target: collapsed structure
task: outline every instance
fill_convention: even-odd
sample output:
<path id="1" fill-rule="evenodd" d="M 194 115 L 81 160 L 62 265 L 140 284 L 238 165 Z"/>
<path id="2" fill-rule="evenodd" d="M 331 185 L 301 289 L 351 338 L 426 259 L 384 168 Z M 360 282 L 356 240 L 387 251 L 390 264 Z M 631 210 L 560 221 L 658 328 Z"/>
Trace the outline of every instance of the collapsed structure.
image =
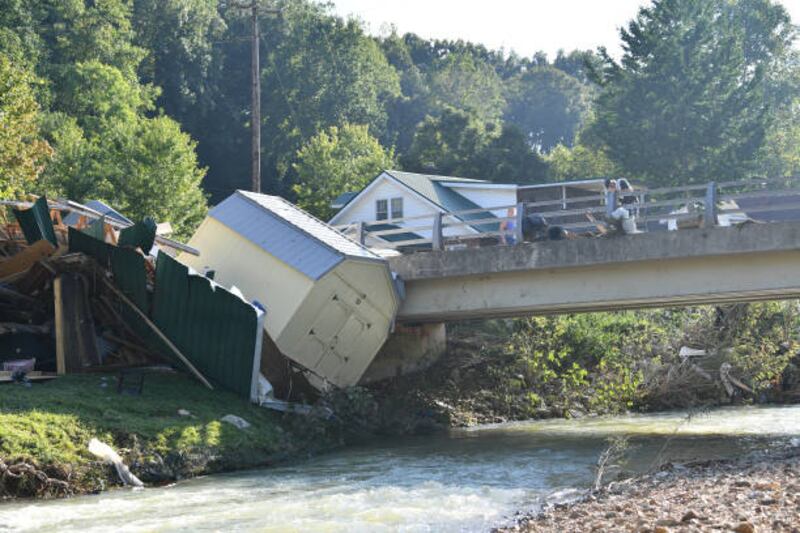
<path id="1" fill-rule="evenodd" d="M 106 372 L 164 363 L 186 370 L 209 388 L 220 387 L 255 401 L 260 397 L 260 360 L 264 311 L 237 294 L 190 270 L 165 252 L 166 247 L 196 254 L 194 249 L 157 235 L 155 221 L 147 220 L 134 224 L 115 218 L 110 219 L 88 207 L 70 202 L 48 202 L 43 196 L 34 203 L 3 202 L 22 209 L 14 209 L 17 224 L 7 224 L 1 250 L 7 258 L 0 260 L 0 318 L 6 326 L 0 333 L 5 348 L 0 355 L 4 380 L 42 379 L 65 373 Z M 60 215 L 72 212 L 80 215 L 69 220 L 75 225 L 66 227 Z"/>
<path id="2" fill-rule="evenodd" d="M 234 286 L 266 308 L 265 330 L 283 354 L 306 371 L 307 378 L 316 388 L 353 386 L 358 382 L 389 335 L 400 302 L 399 289 L 385 260 L 282 198 L 239 190 L 211 210 L 190 241 L 189 246 L 201 250 L 200 256 L 183 253 L 177 259 L 198 271 L 213 273 L 214 279 L 225 285 Z"/>

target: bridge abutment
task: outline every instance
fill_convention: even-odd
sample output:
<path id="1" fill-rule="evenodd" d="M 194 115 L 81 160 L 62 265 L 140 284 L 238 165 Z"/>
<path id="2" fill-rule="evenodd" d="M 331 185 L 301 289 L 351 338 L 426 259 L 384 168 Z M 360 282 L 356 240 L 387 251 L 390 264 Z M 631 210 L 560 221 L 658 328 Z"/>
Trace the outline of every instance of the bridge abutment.
<path id="1" fill-rule="evenodd" d="M 398 325 L 379 352 L 362 377 L 361 383 L 369 383 L 407 374 L 427 368 L 439 359 L 446 352 L 446 327 L 444 323 L 425 323 L 425 324 L 410 326 Z"/>

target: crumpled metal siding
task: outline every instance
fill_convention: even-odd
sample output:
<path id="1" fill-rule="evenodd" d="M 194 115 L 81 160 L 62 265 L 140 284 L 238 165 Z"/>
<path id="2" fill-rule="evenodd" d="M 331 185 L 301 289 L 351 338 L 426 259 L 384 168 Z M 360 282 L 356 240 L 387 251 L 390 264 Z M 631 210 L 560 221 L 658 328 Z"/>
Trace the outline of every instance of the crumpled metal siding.
<path id="1" fill-rule="evenodd" d="M 94 258 L 98 263 L 112 271 L 116 286 L 143 311 L 147 314 L 149 307 L 149 300 L 146 285 L 145 257 L 133 249 L 114 246 L 85 233 L 70 227 L 69 232 L 69 252 L 82 252 Z"/>
<path id="2" fill-rule="evenodd" d="M 159 254 L 156 269 L 156 278 L 152 317 L 154 322 L 203 374 L 226 388 L 246 397 L 250 397 L 252 384 L 254 380 L 256 346 L 260 335 L 259 314 L 254 306 L 203 276 L 190 273 L 187 267 L 165 254 Z"/>
<path id="3" fill-rule="evenodd" d="M 135 248 L 140 248 L 145 254 L 149 253 L 153 246 L 155 240 L 157 224 L 152 218 L 148 217 L 130 227 L 125 228 L 120 231 L 118 243 L 119 246 L 129 246 Z"/>
<path id="4" fill-rule="evenodd" d="M 40 196 L 33 204 L 31 208 L 22 210 L 14 209 L 12 210 L 26 238 L 28 244 L 33 244 L 39 240 L 46 239 L 58 248 L 58 244 L 50 215 L 50 210 L 45 196 Z"/>
<path id="5" fill-rule="evenodd" d="M 137 307 L 145 313 L 205 377 L 227 389 L 249 398 L 258 366 L 254 359 L 261 351 L 256 349 L 260 340 L 262 327 L 259 321 L 259 313 L 254 306 L 203 276 L 191 274 L 187 267 L 161 252 L 157 259 L 155 289 L 152 300 L 146 286 L 145 258 L 134 249 L 110 245 L 73 228 L 69 228 L 70 251 L 85 253 L 113 272 L 115 284 Z M 181 366 L 171 351 L 143 320 L 127 306 L 121 306 L 120 314 L 135 333 L 155 352 L 167 356 Z"/>

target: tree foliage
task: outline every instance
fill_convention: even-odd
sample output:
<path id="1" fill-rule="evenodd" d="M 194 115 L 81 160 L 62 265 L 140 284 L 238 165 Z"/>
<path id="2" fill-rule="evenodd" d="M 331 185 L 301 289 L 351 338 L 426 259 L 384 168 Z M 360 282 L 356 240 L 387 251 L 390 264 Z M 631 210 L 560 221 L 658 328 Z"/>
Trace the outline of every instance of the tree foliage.
<path id="1" fill-rule="evenodd" d="M 750 170 L 770 123 L 773 103 L 767 97 L 770 75 L 784 61 L 793 37 L 793 29 L 784 7 L 767 0 L 710 0 L 702 2 L 691 0 L 654 0 L 649 7 L 642 8 L 634 21 L 620 32 L 625 52 L 620 62 L 603 53 L 604 65 L 595 74 L 602 88 L 596 103 L 596 118 L 587 138 L 597 146 L 603 146 L 611 158 L 631 174 L 664 184 L 689 183 L 702 180 L 742 177 Z"/>
<path id="2" fill-rule="evenodd" d="M 0 48 L 36 72 L 42 81 L 24 105 L 31 124 L 41 123 L 42 133 L 53 148 L 52 158 L 38 179 L 25 184 L 26 192 L 45 192 L 79 201 L 95 198 L 107 201 L 133 218 L 148 216 L 171 221 L 179 236 L 187 236 L 205 213 L 206 201 L 199 184 L 205 171 L 198 166 L 193 142 L 173 119 L 160 115 L 154 103 L 160 89 L 139 77 L 139 68 L 147 52 L 139 43 L 132 24 L 133 14 L 131 2 L 120 0 L 87 3 L 81 0 L 16 2 L 8 0 L 0 11 L 0 34 L 15 36 L 0 43 Z M 36 131 L 29 128 L 29 132 L 19 136 L 20 141 L 32 139 Z M 33 117 L 36 97 L 42 108 L 39 118 Z M 10 165 L 1 163 L 0 172 L 6 173 Z M 10 81 L 14 77 L 4 75 L 0 79 Z"/>
<path id="3" fill-rule="evenodd" d="M 446 107 L 437 118 L 429 116 L 419 125 L 408 153 L 401 159 L 405 169 L 419 172 L 477 178 L 508 182 L 533 182 L 544 178 L 547 169 L 537 153 L 532 150 L 522 132 L 510 125 L 505 125 L 499 130 L 492 124 L 485 124 L 466 112 Z"/>
<path id="4" fill-rule="evenodd" d="M 523 131 L 531 145 L 544 152 L 548 151 L 558 144 L 571 146 L 589 111 L 589 89 L 575 78 L 556 68 L 549 66 L 544 66 L 531 69 L 509 80 L 508 105 L 505 115 L 505 120 Z"/>
<path id="5" fill-rule="evenodd" d="M 620 175 L 620 170 L 607 156 L 602 150 L 596 150 L 579 143 L 570 148 L 563 145 L 558 145 L 547 154 L 544 159 L 548 166 L 547 173 L 549 180 L 556 182 L 601 177 L 614 177 Z"/>
<path id="6" fill-rule="evenodd" d="M 323 220 L 329 219 L 334 213 L 330 206 L 331 201 L 344 192 L 359 192 L 368 182 L 382 171 L 396 166 L 393 150 L 383 148 L 377 139 L 370 135 L 368 125 L 355 125 L 346 123 L 341 127 L 333 126 L 311 138 L 298 152 L 294 168 L 298 181 L 293 188 L 296 195 L 298 205 Z"/>
<path id="7" fill-rule="evenodd" d="M 40 137 L 39 126 L 39 106 L 35 99 L 32 86 L 33 76 L 28 72 L 15 66 L 5 55 L 0 54 L 0 196 L 5 197 L 16 195 L 25 191 L 34 183 L 51 154 L 50 146 Z"/>

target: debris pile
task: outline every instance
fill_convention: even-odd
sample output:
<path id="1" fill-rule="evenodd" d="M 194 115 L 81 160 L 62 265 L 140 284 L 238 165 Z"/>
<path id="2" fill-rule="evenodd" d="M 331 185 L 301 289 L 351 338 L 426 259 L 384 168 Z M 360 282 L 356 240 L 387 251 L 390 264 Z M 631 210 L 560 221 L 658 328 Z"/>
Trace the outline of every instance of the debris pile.
<path id="1" fill-rule="evenodd" d="M 178 251 L 197 254 L 196 250 L 158 234 L 156 222 L 147 220 L 132 224 L 118 214 L 101 212 L 74 202 L 48 202 L 43 196 L 33 203 L 2 202 L 15 208 L 0 232 L 0 381 L 26 382 L 53 379 L 59 374 L 126 371 L 140 367 L 166 364 L 187 372 L 209 388 L 222 387 L 250 399 L 257 398 L 264 311 L 176 261 L 171 255 Z"/>

